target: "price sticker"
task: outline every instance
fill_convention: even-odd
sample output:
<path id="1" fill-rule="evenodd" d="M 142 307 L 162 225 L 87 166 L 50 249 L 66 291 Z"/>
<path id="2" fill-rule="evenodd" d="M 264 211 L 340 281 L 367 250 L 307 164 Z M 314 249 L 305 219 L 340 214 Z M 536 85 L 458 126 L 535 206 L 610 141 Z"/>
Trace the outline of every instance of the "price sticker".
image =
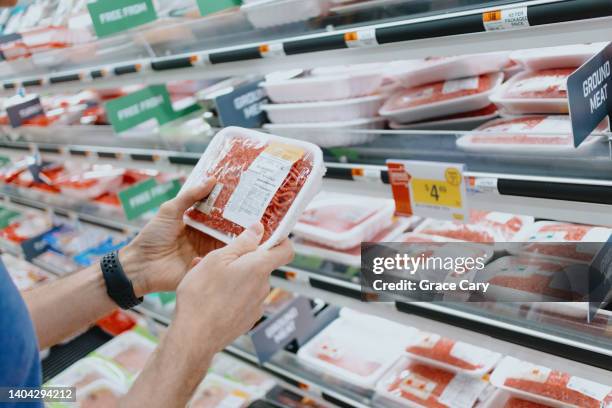
<path id="1" fill-rule="evenodd" d="M 259 48 L 262 58 L 272 58 L 286 56 L 283 45 L 282 43 L 273 43 L 269 44 L 262 44 Z"/>
<path id="2" fill-rule="evenodd" d="M 347 47 L 352 48 L 358 48 L 369 47 L 378 45 L 376 36 L 376 32 L 374 28 L 370 29 L 366 29 L 358 31 L 348 32 L 344 34 L 344 37 Z"/>
<path id="3" fill-rule="evenodd" d="M 412 214 L 420 216 L 461 221 L 467 220 L 466 189 L 463 164 L 413 161 L 387 162 L 389 168 L 397 172 L 398 164 L 405 174 L 403 178 L 395 174 L 391 179 L 397 208 L 406 208 L 406 201 L 410 204 Z M 409 190 L 406 198 L 405 189 Z M 403 182 L 404 190 L 400 187 Z"/>
<path id="4" fill-rule="evenodd" d="M 483 12 L 483 24 L 486 31 L 501 31 L 518 29 L 522 28 L 526 28 L 530 26 L 528 19 L 528 10 L 526 6 L 521 7 L 512 8 Z"/>

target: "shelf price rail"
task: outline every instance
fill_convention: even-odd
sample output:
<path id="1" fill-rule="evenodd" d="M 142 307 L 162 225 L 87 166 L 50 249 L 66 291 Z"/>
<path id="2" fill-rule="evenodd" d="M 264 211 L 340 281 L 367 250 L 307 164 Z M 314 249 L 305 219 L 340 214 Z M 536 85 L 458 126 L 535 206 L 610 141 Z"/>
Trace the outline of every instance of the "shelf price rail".
<path id="1" fill-rule="evenodd" d="M 609 21 L 612 14 L 612 3 L 606 0 L 533 0 L 497 7 L 447 13 L 389 23 L 367 25 L 354 29 L 347 29 L 293 37 L 278 41 L 250 44 L 165 57 L 137 59 L 108 66 L 99 66 L 53 73 L 47 75 L 11 79 L 0 82 L 0 90 L 10 94 L 20 87 L 36 89 L 68 85 L 72 84 L 75 88 L 110 86 L 114 78 L 117 84 L 125 85 L 126 81 L 151 83 L 168 81 L 173 77 L 160 75 L 165 72 L 177 75 L 175 79 L 187 79 L 186 68 L 201 68 L 194 77 L 202 78 L 208 72 L 211 78 L 249 73 L 256 69 L 252 63 L 269 59 L 268 69 L 281 69 L 285 57 L 304 57 L 293 60 L 302 64 L 312 64 L 315 59 L 307 54 L 362 48 L 367 48 L 369 52 L 361 53 L 359 59 L 364 62 L 391 55 L 398 57 L 396 45 L 402 46 L 417 41 L 442 39 L 446 44 L 437 44 L 438 50 L 429 42 L 426 47 L 416 43 L 416 49 L 410 49 L 411 58 L 428 56 L 437 51 L 444 53 L 461 53 L 495 51 L 500 49 L 500 45 L 507 47 L 532 47 L 582 42 L 597 42 L 612 32 Z M 529 27 L 521 30 L 488 32 L 485 23 L 494 11 L 518 8 L 525 10 Z M 335 59 L 338 63 L 347 63 L 347 54 L 338 54 Z M 227 64 L 234 64 L 236 69 L 228 69 Z M 513 38 L 512 46 L 504 39 Z M 552 27 L 553 31 L 547 32 L 541 29 Z M 456 42 L 447 39 L 456 36 Z M 326 53 L 326 61 L 331 60 Z M 221 65 L 222 69 L 213 69 Z"/>

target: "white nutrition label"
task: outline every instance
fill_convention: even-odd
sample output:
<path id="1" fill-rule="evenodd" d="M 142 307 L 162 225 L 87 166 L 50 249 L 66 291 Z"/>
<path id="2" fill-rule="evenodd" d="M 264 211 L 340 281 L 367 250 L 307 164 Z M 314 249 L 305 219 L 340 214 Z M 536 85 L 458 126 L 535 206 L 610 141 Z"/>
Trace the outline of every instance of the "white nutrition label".
<path id="1" fill-rule="evenodd" d="M 469 408 L 473 407 L 478 398 L 483 393 L 488 383 L 478 378 L 463 374 L 457 374 L 446 387 L 437 402 L 456 408 Z"/>
<path id="2" fill-rule="evenodd" d="M 471 90 L 478 89 L 479 85 L 479 77 L 475 76 L 477 77 L 472 77 L 446 81 L 443 86 L 442 93 L 445 94 L 453 93 L 464 90 Z"/>
<path id="3" fill-rule="evenodd" d="M 262 152 L 242 175 L 238 184 L 231 196 L 223 213 L 223 217 L 245 228 L 247 228 L 260 221 L 266 209 L 291 169 L 293 162 L 265 152 Z"/>

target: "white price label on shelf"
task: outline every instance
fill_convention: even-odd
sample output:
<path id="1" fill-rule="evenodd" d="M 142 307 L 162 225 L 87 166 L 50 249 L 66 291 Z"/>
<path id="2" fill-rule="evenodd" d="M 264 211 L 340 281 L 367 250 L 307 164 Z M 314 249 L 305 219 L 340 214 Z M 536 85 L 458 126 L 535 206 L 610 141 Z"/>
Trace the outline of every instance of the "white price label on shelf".
<path id="1" fill-rule="evenodd" d="M 353 179 L 357 181 L 372 182 L 382 182 L 381 176 L 381 172 L 379 169 L 371 168 L 363 167 L 365 168 L 353 168 L 352 173 Z"/>
<path id="2" fill-rule="evenodd" d="M 483 13 L 483 23 L 486 31 L 504 31 L 530 27 L 528 16 L 528 10 L 527 6 L 497 10 L 489 11 Z"/>
<path id="3" fill-rule="evenodd" d="M 209 54 L 203 53 L 199 54 L 197 54 L 190 57 L 191 63 L 194 66 L 201 66 L 210 65 L 210 59 Z"/>
<path id="4" fill-rule="evenodd" d="M 272 58 L 286 56 L 283 45 L 282 43 L 272 43 L 270 44 L 264 44 L 259 47 L 260 53 L 263 58 Z"/>
<path id="5" fill-rule="evenodd" d="M 346 43 L 349 48 L 358 48 L 369 47 L 378 45 L 375 28 L 371 28 L 358 31 L 348 32 L 344 34 L 344 38 Z"/>

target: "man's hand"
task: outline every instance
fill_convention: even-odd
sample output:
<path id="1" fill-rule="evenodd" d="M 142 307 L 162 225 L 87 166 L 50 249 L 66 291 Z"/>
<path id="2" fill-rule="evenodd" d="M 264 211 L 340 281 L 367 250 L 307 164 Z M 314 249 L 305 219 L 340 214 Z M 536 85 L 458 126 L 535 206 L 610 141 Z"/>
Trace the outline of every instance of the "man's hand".
<path id="1" fill-rule="evenodd" d="M 150 406 L 184 407 L 208 369 L 214 355 L 235 339 L 249 330 L 263 315 L 263 302 L 269 291 L 269 276 L 274 269 L 291 261 L 294 252 L 288 239 L 274 248 L 265 250 L 258 247 L 263 235 L 263 227 L 258 225 L 248 229 L 226 247 L 212 251 L 202 259 L 196 258 L 193 267 L 182 280 L 177 290 L 177 304 L 174 318 L 167 333 L 128 393 L 121 401 L 122 408 Z"/>
<path id="2" fill-rule="evenodd" d="M 264 232 L 262 224 L 258 224 L 246 230 L 232 242 L 225 247 L 211 252 L 189 271 L 178 287 L 177 292 L 176 321 L 178 326 L 193 334 L 195 338 L 206 338 L 208 348 L 212 345 L 215 352 L 219 351 L 239 336 L 250 330 L 263 314 L 263 302 L 270 291 L 269 278 L 272 271 L 290 262 L 293 257 L 293 249 L 289 239 L 268 250 L 258 248 Z"/>
<path id="3" fill-rule="evenodd" d="M 128 246 L 120 251 L 120 260 L 128 276 L 133 283 L 135 292 L 138 297 L 148 293 L 162 291 L 174 291 L 185 274 L 191 268 L 194 258 L 202 257 L 215 249 L 223 247 L 223 243 L 184 224 L 183 215 L 186 210 L 209 195 L 215 184 L 215 179 L 209 179 L 200 185 L 182 192 L 175 198 L 163 204 L 160 208 L 158 213 L 142 230 Z"/>

